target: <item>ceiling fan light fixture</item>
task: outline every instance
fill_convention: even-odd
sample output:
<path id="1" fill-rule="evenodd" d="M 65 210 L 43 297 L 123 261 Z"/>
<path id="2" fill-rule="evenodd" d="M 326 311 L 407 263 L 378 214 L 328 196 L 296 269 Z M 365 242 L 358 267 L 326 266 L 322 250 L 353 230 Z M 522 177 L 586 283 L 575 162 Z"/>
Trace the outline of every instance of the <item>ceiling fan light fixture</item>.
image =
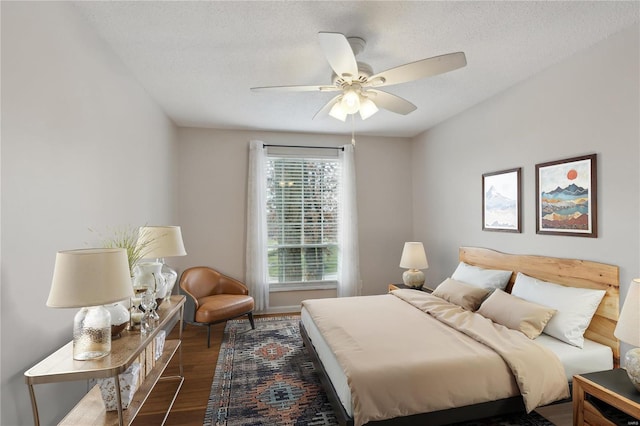
<path id="1" fill-rule="evenodd" d="M 340 103 L 343 110 L 348 114 L 353 114 L 357 112 L 360 107 L 360 96 L 355 89 L 346 89 Z"/>
<path id="2" fill-rule="evenodd" d="M 365 120 L 375 114 L 379 110 L 375 103 L 371 100 L 366 97 L 362 97 L 360 101 L 360 107 L 359 112 L 362 120 Z"/>
<path id="3" fill-rule="evenodd" d="M 347 113 L 342 106 L 341 100 L 337 100 L 334 104 L 329 112 L 330 116 L 344 122 L 346 119 Z"/>

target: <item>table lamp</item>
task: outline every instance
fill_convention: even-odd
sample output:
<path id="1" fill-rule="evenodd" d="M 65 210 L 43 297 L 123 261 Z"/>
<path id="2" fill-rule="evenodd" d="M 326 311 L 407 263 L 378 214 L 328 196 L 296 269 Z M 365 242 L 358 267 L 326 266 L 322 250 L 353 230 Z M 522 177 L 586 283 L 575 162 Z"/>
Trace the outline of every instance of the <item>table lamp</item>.
<path id="1" fill-rule="evenodd" d="M 177 272 L 166 265 L 164 261 L 165 257 L 183 256 L 187 254 L 184 245 L 181 233 L 181 228 L 178 226 L 144 226 L 139 229 L 138 245 L 145 247 L 143 258 L 156 258 L 156 261 L 162 264 L 162 274 L 165 278 L 167 290 L 164 297 L 170 296 L 177 279 Z"/>
<path id="2" fill-rule="evenodd" d="M 81 308 L 74 317 L 73 338 L 73 360 L 88 360 L 100 358 L 109 354 L 111 349 L 111 322 L 110 313 L 102 305 L 122 300 L 133 296 L 128 260 L 126 250 L 119 248 L 97 248 L 59 251 L 56 256 L 51 289 L 46 305 L 55 308 Z"/>
<path id="3" fill-rule="evenodd" d="M 632 281 L 617 323 L 614 333 L 615 337 L 631 345 L 637 347 L 628 351 L 625 356 L 624 366 L 631 381 L 638 391 L 640 391 L 640 294 L 640 277 Z"/>
<path id="4" fill-rule="evenodd" d="M 422 287 L 425 281 L 424 273 L 420 269 L 428 269 L 428 264 L 424 248 L 422 242 L 405 242 L 399 267 L 404 268 L 408 268 L 408 270 L 403 273 L 403 283 L 409 287 L 418 288 L 418 289 Z"/>

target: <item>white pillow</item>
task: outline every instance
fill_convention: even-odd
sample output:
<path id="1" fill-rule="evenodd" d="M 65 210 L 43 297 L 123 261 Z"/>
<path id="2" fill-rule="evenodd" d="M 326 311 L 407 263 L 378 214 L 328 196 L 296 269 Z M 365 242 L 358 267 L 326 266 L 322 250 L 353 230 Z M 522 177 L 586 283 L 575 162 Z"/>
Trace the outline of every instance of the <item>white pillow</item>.
<path id="1" fill-rule="evenodd" d="M 605 290 L 598 290 L 569 287 L 536 279 L 518 272 L 511 294 L 526 300 L 556 309 L 556 313 L 546 325 L 543 332 L 569 344 L 582 348 L 584 343 L 584 333 L 597 309 L 605 293 Z"/>
<path id="2" fill-rule="evenodd" d="M 506 287 L 513 272 L 511 271 L 487 269 L 460 262 L 458 266 L 451 277 L 452 279 L 492 291 L 497 288 L 504 290 Z"/>

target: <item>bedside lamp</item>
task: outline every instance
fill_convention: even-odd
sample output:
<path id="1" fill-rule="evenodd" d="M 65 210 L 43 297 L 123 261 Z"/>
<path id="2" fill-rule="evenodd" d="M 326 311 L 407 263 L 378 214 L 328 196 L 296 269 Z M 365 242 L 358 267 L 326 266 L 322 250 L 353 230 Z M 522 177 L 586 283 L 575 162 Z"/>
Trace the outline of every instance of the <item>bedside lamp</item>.
<path id="1" fill-rule="evenodd" d="M 126 250 L 121 248 L 104 248 L 100 249 L 86 249 L 59 251 L 56 256 L 51 289 L 46 305 L 55 308 L 81 308 L 74 317 L 73 340 L 73 360 L 88 360 L 100 358 L 109 354 L 111 349 L 111 322 L 110 313 L 102 305 L 119 301 L 133 296 L 129 266 Z"/>
<path id="2" fill-rule="evenodd" d="M 164 297 L 170 296 L 177 279 L 177 272 L 166 265 L 164 261 L 165 257 L 183 256 L 187 255 L 184 245 L 181 233 L 181 228 L 178 226 L 146 226 L 140 228 L 139 232 L 138 245 L 144 246 L 144 258 L 156 258 L 156 261 L 162 264 L 162 274 L 165 279 L 167 287 L 167 291 Z"/>
<path id="3" fill-rule="evenodd" d="M 409 269 L 403 273 L 403 283 L 410 287 L 417 288 L 421 288 L 425 281 L 424 273 L 420 269 L 428 269 L 428 264 L 424 248 L 422 242 L 405 242 L 399 267 Z"/>
<path id="4" fill-rule="evenodd" d="M 636 347 L 627 352 L 625 358 L 624 366 L 631 381 L 639 392 L 640 390 L 640 278 L 632 281 L 619 318 L 614 334 L 618 339 Z"/>

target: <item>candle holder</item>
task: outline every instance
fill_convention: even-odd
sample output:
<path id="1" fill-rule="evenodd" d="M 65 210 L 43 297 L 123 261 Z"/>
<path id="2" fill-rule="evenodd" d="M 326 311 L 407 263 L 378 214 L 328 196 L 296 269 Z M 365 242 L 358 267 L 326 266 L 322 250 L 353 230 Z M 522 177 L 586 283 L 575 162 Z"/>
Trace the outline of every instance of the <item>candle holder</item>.
<path id="1" fill-rule="evenodd" d="M 129 310 L 130 314 L 130 319 L 128 327 L 128 331 L 140 331 L 141 322 L 144 314 L 139 308 L 141 301 L 141 297 L 131 297 L 130 300 L 130 306 Z"/>

